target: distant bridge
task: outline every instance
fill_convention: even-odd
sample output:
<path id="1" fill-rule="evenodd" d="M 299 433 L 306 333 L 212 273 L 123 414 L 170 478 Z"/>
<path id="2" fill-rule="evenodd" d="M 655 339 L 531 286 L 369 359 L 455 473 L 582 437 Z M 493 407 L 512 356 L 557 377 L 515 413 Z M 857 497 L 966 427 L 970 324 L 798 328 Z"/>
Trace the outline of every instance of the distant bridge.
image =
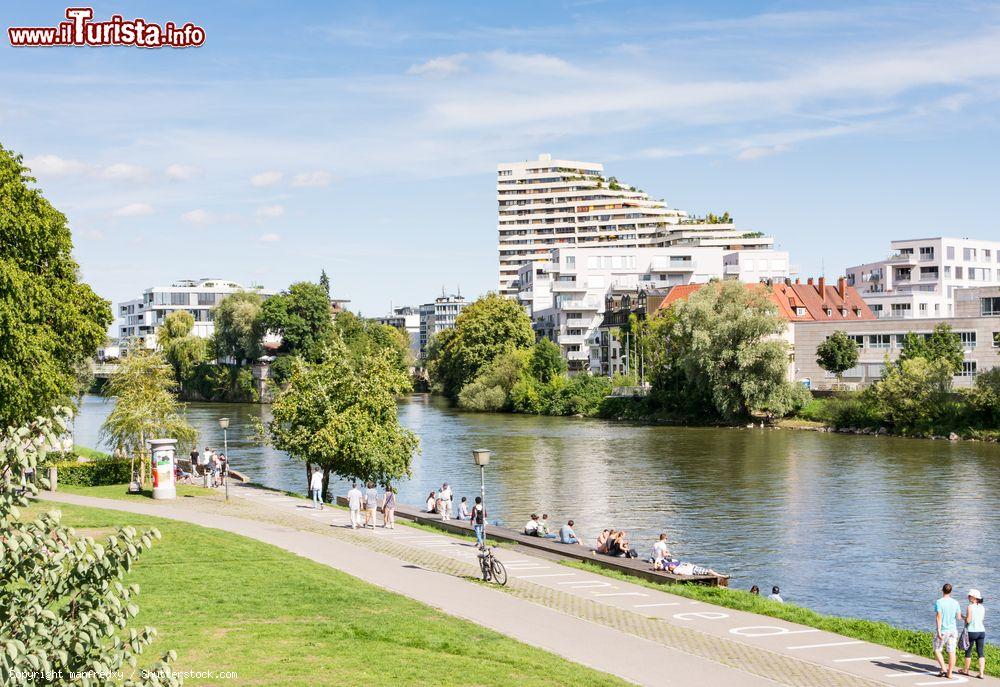
<path id="1" fill-rule="evenodd" d="M 116 363 L 105 363 L 91 362 L 91 370 L 95 378 L 100 379 L 107 379 L 117 371 L 120 366 Z"/>

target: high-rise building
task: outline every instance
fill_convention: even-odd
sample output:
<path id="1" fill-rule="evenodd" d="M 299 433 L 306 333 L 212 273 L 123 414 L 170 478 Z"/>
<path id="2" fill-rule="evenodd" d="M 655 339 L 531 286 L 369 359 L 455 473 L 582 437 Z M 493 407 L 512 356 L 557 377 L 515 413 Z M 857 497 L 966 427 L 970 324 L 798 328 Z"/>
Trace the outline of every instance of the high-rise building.
<path id="1" fill-rule="evenodd" d="M 427 345 L 433 336 L 447 329 L 453 328 L 457 317 L 467 304 L 463 296 L 459 295 L 443 295 L 432 302 L 421 305 L 419 309 L 419 343 L 421 356 L 425 353 Z"/>
<path id="2" fill-rule="evenodd" d="M 242 291 L 251 291 L 265 297 L 276 294 L 259 286 L 245 287 L 235 282 L 216 278 L 203 278 L 198 280 L 180 280 L 169 286 L 152 287 L 145 289 L 141 297 L 118 304 L 118 315 L 122 321 L 118 328 L 119 340 L 138 339 L 148 348 L 156 348 L 156 333 L 168 314 L 184 309 L 194 317 L 193 336 L 211 338 L 214 334 L 214 307 L 231 294 Z"/>
<path id="3" fill-rule="evenodd" d="M 413 361 L 419 359 L 421 348 L 420 340 L 421 322 L 419 309 L 411 306 L 392 307 L 392 314 L 380 317 L 372 318 L 377 322 L 397 328 L 408 336 L 410 344 L 409 348 Z"/>
<path id="4" fill-rule="evenodd" d="M 891 256 L 879 261 L 851 267 L 846 270 L 848 283 L 858 289 L 877 317 L 895 319 L 948 317 L 955 314 L 955 292 L 964 288 L 1000 285 L 1000 242 L 960 238 L 938 237 L 934 238 L 891 241 Z"/>
<path id="5" fill-rule="evenodd" d="M 664 201 L 651 198 L 648 193 L 604 174 L 604 166 L 598 163 L 552 159 L 550 155 L 541 155 L 537 160 L 499 164 L 497 184 L 498 215 L 499 293 L 515 297 L 519 290 L 516 280 L 519 267 L 535 260 L 547 260 L 552 249 L 566 247 L 622 247 L 714 246 L 729 251 L 772 247 L 774 239 L 759 232 L 738 230 L 728 217 L 701 219 L 690 217 L 686 212 L 669 207 Z"/>

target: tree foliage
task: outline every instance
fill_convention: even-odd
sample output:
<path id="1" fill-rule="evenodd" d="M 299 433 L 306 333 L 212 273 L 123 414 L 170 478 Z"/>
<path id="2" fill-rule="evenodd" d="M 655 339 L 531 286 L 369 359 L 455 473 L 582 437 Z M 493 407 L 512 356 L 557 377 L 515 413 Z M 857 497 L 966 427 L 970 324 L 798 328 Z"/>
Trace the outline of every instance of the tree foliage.
<path id="1" fill-rule="evenodd" d="M 420 443 L 416 435 L 398 425 L 396 396 L 409 389 L 409 379 L 395 365 L 390 352 L 384 349 L 358 360 L 352 359 L 342 341 L 334 338 L 328 355 L 320 362 L 295 369 L 286 388 L 279 392 L 272 406 L 272 421 L 260 426 L 262 437 L 271 445 L 310 465 L 323 467 L 325 486 L 331 472 L 344 478 L 357 478 L 385 484 L 410 474 L 410 459 Z"/>
<path id="2" fill-rule="evenodd" d="M 481 370 L 479 374 L 460 391 L 458 401 L 459 406 L 464 409 L 485 412 L 511 411 L 511 394 L 515 386 L 522 379 L 534 356 L 525 350 L 509 349 L 499 355 Z"/>
<path id="3" fill-rule="evenodd" d="M 413 364 L 410 353 L 408 336 L 395 327 L 364 319 L 348 311 L 337 313 L 333 323 L 333 329 L 344 343 L 349 354 L 356 362 L 381 350 L 387 350 L 395 367 L 404 372 Z"/>
<path id="4" fill-rule="evenodd" d="M 1000 429 L 1000 367 L 996 367 L 979 374 L 976 378 L 975 384 L 969 393 L 969 401 L 984 425 L 993 429 Z"/>
<path id="5" fill-rule="evenodd" d="M 224 298 L 214 309 L 214 321 L 215 325 L 214 348 L 216 356 L 221 359 L 231 358 L 240 365 L 253 361 L 262 354 L 261 339 L 262 332 L 255 326 L 261 312 L 263 299 L 259 294 L 247 291 L 241 291 Z"/>
<path id="6" fill-rule="evenodd" d="M 534 344 L 534 334 L 530 320 L 519 303 L 498 294 L 491 293 L 480 298 L 463 309 L 457 318 L 453 333 L 442 338 L 432 350 L 434 356 L 428 366 L 432 379 L 449 399 L 456 400 L 462 388 L 478 374 L 480 370 L 507 349 L 526 349 Z"/>
<path id="7" fill-rule="evenodd" d="M 30 521 L 21 519 L 19 508 L 29 506 L 29 496 L 37 496 L 37 487 L 29 480 L 22 494 L 5 482 L 0 493 L 0 637 L 4 643 L 0 656 L 0 683 L 13 687 L 124 684 L 162 687 L 182 684 L 168 664 L 176 657 L 173 651 L 142 672 L 135 671 L 139 657 L 155 638 L 155 629 L 148 627 L 138 630 L 127 626 L 137 614 L 138 586 L 124 584 L 125 575 L 136 560 L 160 535 L 156 529 L 140 534 L 130 527 L 121 528 L 101 543 L 61 525 L 58 510 L 45 513 Z M 69 408 L 59 408 L 49 417 L 38 417 L 32 422 L 0 432 L 0 473 L 18 479 L 27 471 L 40 467 L 46 446 L 54 446 L 69 426 Z M 130 676 L 121 682 L 113 677 L 118 671 Z"/>
<path id="8" fill-rule="evenodd" d="M 329 299 L 322 286 L 308 282 L 300 282 L 291 285 L 288 290 L 269 298 L 262 304 L 256 325 L 258 338 L 269 332 L 282 336 L 281 352 L 299 355 L 311 363 L 323 359 L 325 348 L 329 345 L 333 331 L 333 324 Z"/>
<path id="9" fill-rule="evenodd" d="M 193 376 L 197 367 L 209 358 L 208 340 L 190 334 L 194 325 L 194 318 L 188 311 L 179 310 L 168 314 L 157 333 L 157 343 L 165 359 L 173 369 L 175 378 L 179 385 L 184 386 Z"/>
<path id="10" fill-rule="evenodd" d="M 72 240 L 65 216 L 54 208 L 32 184 L 34 180 L 22 163 L 22 157 L 0 147 L 0 400 L 0 428 L 23 424 L 34 418 L 41 409 L 64 403 L 80 391 L 78 371 L 103 343 L 112 318 L 109 303 L 96 295 L 89 286 L 79 281 L 78 266 L 72 257 Z"/>
<path id="11" fill-rule="evenodd" d="M 952 382 L 953 370 L 949 361 L 945 359 L 930 360 L 923 357 L 914 357 L 899 361 L 899 365 L 887 366 L 885 376 L 868 390 L 874 403 L 875 409 L 885 422 L 901 432 L 919 432 L 934 427 L 948 408 Z"/>
<path id="12" fill-rule="evenodd" d="M 843 372 L 852 368 L 857 364 L 859 357 L 858 347 L 856 341 L 852 339 L 843 331 L 836 331 L 817 347 L 817 363 L 822 369 L 835 375 L 839 378 Z"/>
<path id="13" fill-rule="evenodd" d="M 567 369 L 567 364 L 563 357 L 559 346 L 544 336 L 532 349 L 530 361 L 530 370 L 535 379 L 541 382 L 547 382 L 565 373 Z"/>
<path id="14" fill-rule="evenodd" d="M 930 336 L 925 336 L 911 332 L 906 335 L 898 360 L 900 362 L 916 358 L 923 358 L 929 361 L 943 360 L 947 363 L 953 374 L 961 373 L 963 367 L 964 351 L 959 335 L 953 331 L 949 325 L 942 323 L 937 325 Z"/>

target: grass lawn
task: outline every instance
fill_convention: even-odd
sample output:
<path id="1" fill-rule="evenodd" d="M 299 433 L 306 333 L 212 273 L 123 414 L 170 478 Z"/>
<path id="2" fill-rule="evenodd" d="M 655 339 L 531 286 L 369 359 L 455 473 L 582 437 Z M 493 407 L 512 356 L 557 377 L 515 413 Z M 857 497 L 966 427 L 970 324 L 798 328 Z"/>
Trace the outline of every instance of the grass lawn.
<path id="1" fill-rule="evenodd" d="M 171 648 L 178 652 L 177 670 L 234 672 L 238 677 L 218 678 L 188 677 L 184 684 L 271 685 L 424 685 L 438 683 L 461 685 L 626 685 L 622 681 L 522 643 L 267 544 L 215 530 L 159 518 L 69 505 L 38 503 L 24 514 L 57 508 L 63 512 L 63 522 L 99 539 L 122 525 L 159 529 L 164 538 L 138 560 L 127 580 L 141 585 L 140 614 L 134 625 L 154 625 L 160 634 L 144 664 Z M 116 498 L 146 498 L 124 496 L 122 486 L 73 489 L 96 497 L 101 490 L 113 490 Z"/>
<path id="2" fill-rule="evenodd" d="M 799 624 L 890 647 L 919 656 L 931 657 L 932 639 L 931 633 L 898 628 L 887 623 L 826 615 L 789 603 L 777 603 L 760 596 L 753 595 L 746 591 L 692 584 L 662 584 L 634 577 L 585 562 L 563 561 L 564 565 L 707 603 L 776 618 Z M 987 658 L 986 669 L 987 674 L 1000 676 L 1000 647 L 987 643 L 986 652 Z M 964 653 L 960 651 L 958 666 L 963 666 Z M 974 657 L 972 671 L 976 670 L 977 663 Z"/>

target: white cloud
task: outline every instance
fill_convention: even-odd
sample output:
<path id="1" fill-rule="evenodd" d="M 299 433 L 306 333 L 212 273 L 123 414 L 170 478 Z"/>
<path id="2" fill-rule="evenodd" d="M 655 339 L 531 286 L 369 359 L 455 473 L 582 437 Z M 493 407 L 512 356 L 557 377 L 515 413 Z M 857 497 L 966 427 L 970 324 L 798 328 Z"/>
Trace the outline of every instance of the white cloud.
<path id="1" fill-rule="evenodd" d="M 250 180 L 251 185 L 255 187 L 263 187 L 275 185 L 283 178 L 283 173 L 278 171 L 270 170 L 253 175 Z"/>
<path id="2" fill-rule="evenodd" d="M 65 176 L 77 174 L 84 172 L 88 169 L 87 164 L 79 160 L 64 158 L 54 155 L 42 155 L 25 160 L 25 165 L 30 168 L 33 175 L 60 176 Z"/>
<path id="3" fill-rule="evenodd" d="M 737 159 L 745 161 L 755 160 L 761 158 L 789 151 L 790 147 L 787 145 L 781 144 L 772 146 L 760 146 L 744 148 L 737 155 Z"/>
<path id="4" fill-rule="evenodd" d="M 132 203 L 119 208 L 113 212 L 113 215 L 119 217 L 134 217 L 145 216 L 153 213 L 154 211 L 153 207 L 146 203 L 140 203 Z"/>
<path id="5" fill-rule="evenodd" d="M 301 187 L 321 187 L 328 186 L 333 180 L 333 176 L 329 172 L 321 171 L 315 171 L 296 174 L 292 180 L 292 186 Z"/>
<path id="6" fill-rule="evenodd" d="M 489 62 L 500 70 L 519 73 L 529 73 L 535 76 L 544 75 L 571 76 L 582 76 L 585 72 L 577 68 L 560 58 L 544 54 L 513 53 L 501 50 L 488 53 L 486 56 Z"/>
<path id="7" fill-rule="evenodd" d="M 202 209 L 196 209 L 183 213 L 181 216 L 182 221 L 190 224 L 199 225 L 207 224 L 211 221 L 212 217 L 210 213 Z"/>
<path id="8" fill-rule="evenodd" d="M 175 163 L 168 166 L 165 170 L 165 174 L 169 180 L 188 180 L 196 176 L 200 171 L 197 167 Z"/>
<path id="9" fill-rule="evenodd" d="M 274 219 L 283 216 L 285 212 L 284 206 L 280 205 L 272 205 L 270 206 L 266 206 L 259 208 L 256 212 L 256 217 L 259 219 Z"/>
<path id="10" fill-rule="evenodd" d="M 75 236 L 81 238 L 93 241 L 99 241 L 105 238 L 104 234 L 100 230 L 94 229 L 83 229 L 81 230 L 74 230 L 73 232 Z"/>
<path id="11" fill-rule="evenodd" d="M 133 181 L 143 179 L 147 174 L 146 170 L 142 167 L 127 163 L 116 163 L 107 166 L 101 171 L 101 175 L 104 179 L 116 181 Z"/>
<path id="12" fill-rule="evenodd" d="M 267 233 L 262 235 L 259 239 L 260 242 L 267 243 L 272 243 L 280 241 L 281 237 L 278 233 Z"/>
<path id="13" fill-rule="evenodd" d="M 408 74 L 414 75 L 440 77 L 448 76 L 464 70 L 464 63 L 469 57 L 467 53 L 460 53 L 452 55 L 433 58 L 422 63 L 413 65 L 407 70 Z"/>

